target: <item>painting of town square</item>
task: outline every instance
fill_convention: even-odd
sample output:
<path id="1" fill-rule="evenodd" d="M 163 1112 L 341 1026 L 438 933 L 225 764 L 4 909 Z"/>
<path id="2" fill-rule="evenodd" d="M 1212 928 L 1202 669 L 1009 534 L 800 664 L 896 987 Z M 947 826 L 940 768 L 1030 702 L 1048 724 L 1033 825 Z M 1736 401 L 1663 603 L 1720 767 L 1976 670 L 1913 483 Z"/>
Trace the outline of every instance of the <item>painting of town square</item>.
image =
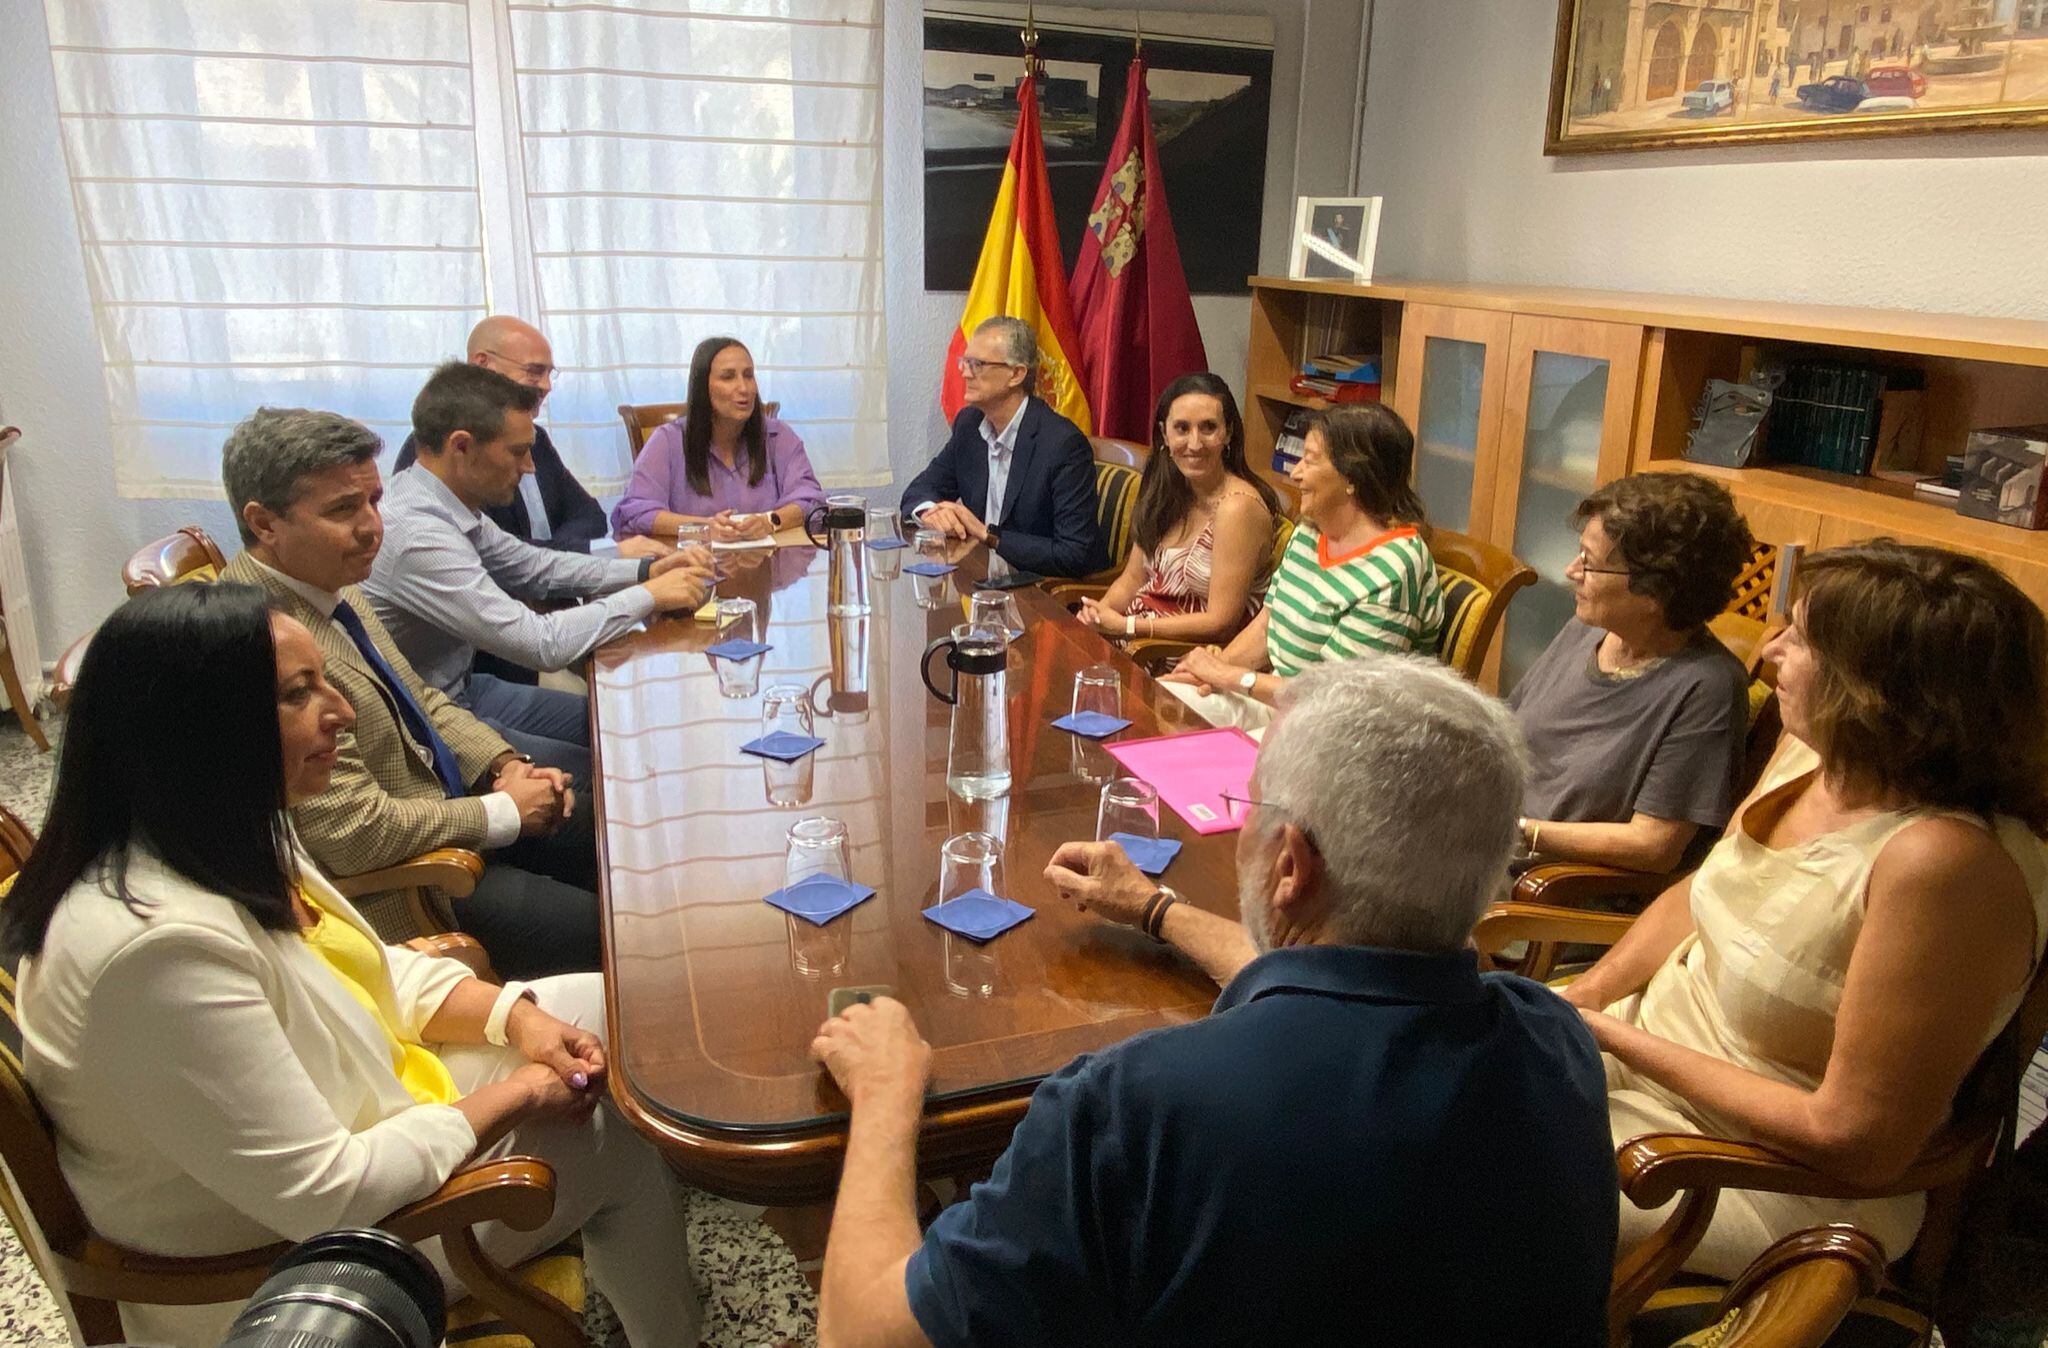
<path id="1" fill-rule="evenodd" d="M 1550 153 L 1766 139 L 2048 123 L 2048 0 L 1683 0 L 1562 0 L 1547 142 Z"/>

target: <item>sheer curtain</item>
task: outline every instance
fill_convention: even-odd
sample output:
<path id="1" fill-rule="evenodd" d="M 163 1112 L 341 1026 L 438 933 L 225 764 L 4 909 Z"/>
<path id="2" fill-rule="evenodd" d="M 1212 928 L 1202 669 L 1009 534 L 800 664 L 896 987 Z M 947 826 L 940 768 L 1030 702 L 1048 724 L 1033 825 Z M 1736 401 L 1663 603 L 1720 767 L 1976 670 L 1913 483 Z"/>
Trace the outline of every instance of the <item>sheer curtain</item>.
<path id="1" fill-rule="evenodd" d="M 778 400 L 828 486 L 888 482 L 883 366 L 881 0 L 639 0 L 632 3 L 509 4 L 523 180 L 540 323 L 567 374 L 550 399 L 549 428 L 566 459 L 600 491 L 621 488 L 626 468 L 618 404 L 683 400 L 690 354 L 700 338 L 723 333 L 743 340 L 755 358 L 764 400 Z"/>
<path id="2" fill-rule="evenodd" d="M 65 147 L 110 391 L 117 489 L 131 497 L 219 497 L 221 443 L 227 428 L 260 404 L 323 407 L 361 419 L 392 440 L 404 437 L 412 398 L 430 367 L 457 347 L 486 304 L 465 10 L 460 0 L 320 0 L 319 4 L 46 0 Z"/>
<path id="3" fill-rule="evenodd" d="M 549 404 L 549 425 L 570 465 L 594 492 L 617 491 L 628 468 L 616 403 L 681 399 L 690 351 L 700 336 L 730 331 L 753 349 L 767 398 L 780 400 L 826 481 L 857 486 L 887 481 L 881 288 L 880 0 L 645 0 L 638 4 L 521 5 L 501 0 L 122 0 L 45 0 L 65 144 L 109 386 L 118 490 L 134 497 L 219 496 L 219 446 L 227 428 L 259 404 L 325 407 L 363 420 L 396 443 L 421 380 L 487 310 L 520 312 L 548 331 L 565 374 Z"/>

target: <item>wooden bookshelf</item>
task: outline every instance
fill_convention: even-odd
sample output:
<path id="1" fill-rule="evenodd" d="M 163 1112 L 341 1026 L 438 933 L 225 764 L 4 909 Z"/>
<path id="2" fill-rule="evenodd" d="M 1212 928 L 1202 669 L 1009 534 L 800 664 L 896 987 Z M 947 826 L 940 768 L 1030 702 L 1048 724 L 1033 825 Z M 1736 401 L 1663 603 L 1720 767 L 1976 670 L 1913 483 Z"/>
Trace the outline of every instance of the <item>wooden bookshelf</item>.
<path id="1" fill-rule="evenodd" d="M 1961 453 L 1969 429 L 2048 422 L 2048 321 L 1618 291 L 1389 279 L 1370 286 L 1255 276 L 1246 415 L 1250 457 L 1259 466 L 1269 462 L 1273 437 L 1293 407 L 1318 405 L 1286 390 L 1302 359 L 1330 350 L 1328 333 L 1353 340 L 1352 353 L 1369 352 L 1377 336 L 1385 400 L 1413 422 L 1431 416 L 1422 394 L 1435 338 L 1487 352 L 1478 403 L 1469 531 L 1515 549 L 1523 487 L 1543 487 L 1546 498 L 1575 485 L 1527 450 L 1544 428 L 1517 400 L 1539 398 L 1528 376 L 1529 348 L 1570 347 L 1575 332 L 1584 334 L 1579 351 L 1599 351 L 1626 380 L 1627 420 L 1617 428 L 1613 390 L 1601 428 L 1598 481 L 1636 470 L 1692 470 L 1728 483 L 1761 539 L 1825 547 L 1882 534 L 1974 553 L 1998 565 L 2048 608 L 2048 531 L 2034 532 L 1967 518 L 1894 482 L 1783 466 L 1730 470 L 1687 465 L 1681 456 L 1707 378 L 1742 379 L 1762 354 L 1793 350 L 1912 367 L 1924 375 L 1924 434 L 1917 470 L 1936 474 L 1945 454 Z M 1418 428 L 1433 447 L 1462 437 Z M 1523 550 L 1546 576 L 1551 568 L 1526 546 Z M 1639 361 L 1614 356 L 1632 342 Z"/>

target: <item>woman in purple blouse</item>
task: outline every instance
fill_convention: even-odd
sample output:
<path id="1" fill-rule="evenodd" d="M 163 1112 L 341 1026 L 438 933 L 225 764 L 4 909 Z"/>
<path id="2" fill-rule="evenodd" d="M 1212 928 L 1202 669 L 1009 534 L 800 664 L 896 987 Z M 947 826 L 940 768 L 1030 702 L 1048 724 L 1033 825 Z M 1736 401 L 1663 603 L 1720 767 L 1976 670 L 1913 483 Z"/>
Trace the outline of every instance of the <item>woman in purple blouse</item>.
<path id="1" fill-rule="evenodd" d="M 669 542 L 685 524 L 707 524 L 712 542 L 736 542 L 765 538 L 779 530 L 801 526 L 805 514 L 825 498 L 798 435 L 781 420 L 768 418 L 759 399 L 752 356 L 736 338 L 715 336 L 698 344 L 691 362 L 687 398 L 691 414 L 654 431 L 636 461 L 628 487 L 610 519 L 615 538 L 645 535 Z"/>

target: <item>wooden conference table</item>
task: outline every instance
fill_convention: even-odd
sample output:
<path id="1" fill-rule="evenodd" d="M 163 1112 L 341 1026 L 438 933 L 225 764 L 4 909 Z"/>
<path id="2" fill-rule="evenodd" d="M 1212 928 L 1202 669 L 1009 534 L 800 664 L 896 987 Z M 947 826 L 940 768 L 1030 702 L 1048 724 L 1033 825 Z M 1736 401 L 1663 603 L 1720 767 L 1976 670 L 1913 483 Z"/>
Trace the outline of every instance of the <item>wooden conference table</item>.
<path id="1" fill-rule="evenodd" d="M 1206 1014 L 1218 990 L 1189 963 L 1134 931 L 1079 912 L 1045 881 L 1041 872 L 1061 842 L 1092 839 L 1100 785 L 1116 768 L 1102 748 L 1049 726 L 1069 710 L 1075 672 L 1096 662 L 1122 673 L 1126 739 L 1202 724 L 1124 656 L 1036 588 L 1012 590 L 1028 630 L 1010 649 L 1012 790 L 1005 800 L 975 804 L 952 797 L 945 782 L 950 708 L 927 693 L 917 668 L 927 643 L 964 621 L 960 593 L 984 573 L 984 553 L 966 553 L 952 575 L 934 579 L 899 573 L 911 550 L 869 555 L 871 613 L 864 619 L 827 618 L 826 554 L 805 544 L 724 556 L 720 595 L 754 598 L 770 644 L 758 686 L 795 682 L 811 687 L 823 747 L 793 769 L 737 751 L 760 732 L 761 697 L 723 698 L 707 648 L 718 636 L 689 618 L 661 620 L 598 651 L 590 671 L 613 1095 L 635 1125 L 657 1141 L 687 1182 L 745 1202 L 809 1202 L 833 1192 L 844 1148 L 847 1102 L 807 1051 L 835 987 L 887 985 L 908 1007 L 934 1054 L 918 1162 L 924 1176 L 970 1173 L 999 1155 L 1038 1081 L 1079 1054 Z M 939 849 L 947 837 L 976 828 L 1004 836 L 1007 896 L 1036 909 L 1036 916 L 981 947 L 948 933 L 920 914 L 936 901 Z M 782 884 L 786 831 L 797 817 L 825 813 L 847 823 L 854 877 L 879 893 L 824 928 L 809 927 L 761 901 Z M 1194 904 L 1235 916 L 1234 831 L 1197 838 L 1164 806 L 1160 831 L 1187 844 L 1164 877 Z M 771 780 L 808 800 L 784 809 L 768 803 Z"/>

